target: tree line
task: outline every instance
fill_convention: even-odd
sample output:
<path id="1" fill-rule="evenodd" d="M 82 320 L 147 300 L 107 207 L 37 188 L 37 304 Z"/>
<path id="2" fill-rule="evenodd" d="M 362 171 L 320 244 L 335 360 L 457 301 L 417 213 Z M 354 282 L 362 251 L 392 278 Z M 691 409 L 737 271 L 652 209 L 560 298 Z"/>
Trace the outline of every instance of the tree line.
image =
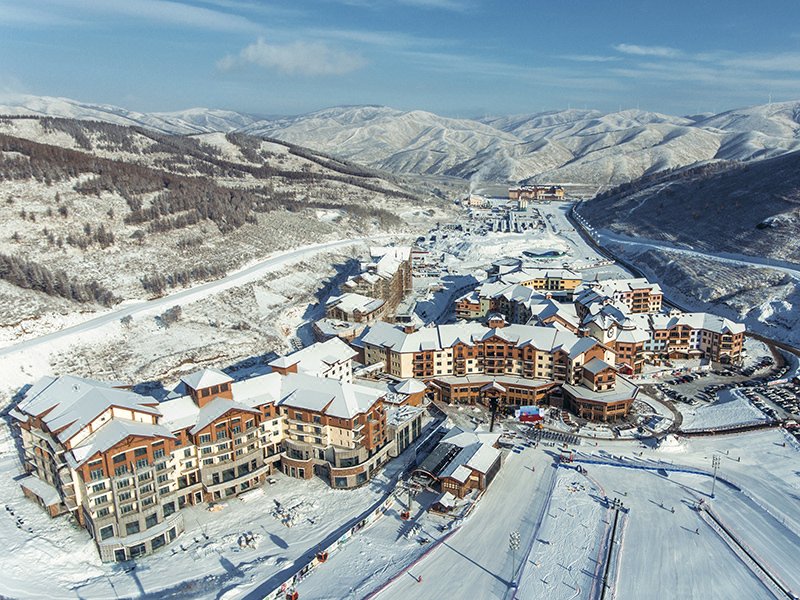
<path id="1" fill-rule="evenodd" d="M 30 289 L 81 303 L 96 302 L 105 306 L 110 306 L 120 301 L 115 295 L 95 280 L 87 282 L 80 282 L 73 280 L 62 270 L 52 270 L 38 263 L 15 256 L 0 254 L 0 278 L 12 284 L 25 289 Z"/>

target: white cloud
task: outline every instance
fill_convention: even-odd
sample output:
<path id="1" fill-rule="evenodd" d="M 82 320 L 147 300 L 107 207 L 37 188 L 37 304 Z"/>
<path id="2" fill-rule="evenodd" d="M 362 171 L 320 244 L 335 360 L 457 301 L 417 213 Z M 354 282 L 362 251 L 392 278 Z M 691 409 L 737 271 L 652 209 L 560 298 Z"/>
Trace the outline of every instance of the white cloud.
<path id="1" fill-rule="evenodd" d="M 267 43 L 262 37 L 255 42 L 242 49 L 238 55 L 229 55 L 218 61 L 217 67 L 223 71 L 250 64 L 292 75 L 342 75 L 359 69 L 366 65 L 365 59 L 359 54 L 339 49 L 322 42 L 309 42 L 299 41 L 283 45 Z"/>
<path id="2" fill-rule="evenodd" d="M 622 43 L 614 45 L 613 48 L 619 52 L 626 54 L 640 56 L 650 56 L 670 58 L 680 56 L 681 52 L 675 48 L 660 46 L 646 46 Z"/>
<path id="3" fill-rule="evenodd" d="M 228 12 L 196 6 L 173 0 L 40 0 L 39 6 L 56 17 L 78 19 L 85 21 L 95 20 L 98 15 L 106 15 L 145 20 L 162 24 L 216 31 L 255 32 L 264 31 L 261 26 L 245 17 Z M 0 6 L 5 11 L 5 2 L 0 1 Z M 30 24 L 37 24 L 36 20 L 30 20 Z"/>
<path id="4" fill-rule="evenodd" d="M 563 55 L 557 56 L 557 58 L 578 62 L 611 62 L 620 60 L 620 58 L 614 56 L 596 55 L 574 54 Z"/>

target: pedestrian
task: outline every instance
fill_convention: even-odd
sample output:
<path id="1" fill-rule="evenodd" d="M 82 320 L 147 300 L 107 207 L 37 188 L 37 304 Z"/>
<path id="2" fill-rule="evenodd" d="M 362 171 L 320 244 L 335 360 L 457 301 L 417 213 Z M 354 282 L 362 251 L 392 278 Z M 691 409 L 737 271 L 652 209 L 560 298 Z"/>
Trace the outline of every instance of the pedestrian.
<path id="1" fill-rule="evenodd" d="M 699 534 L 699 528 L 700 527 L 696 528 L 695 532 L 698 536 Z"/>
<path id="2" fill-rule="evenodd" d="M 417 578 L 417 582 L 420 583 L 422 582 L 422 577 L 420 574 Z"/>

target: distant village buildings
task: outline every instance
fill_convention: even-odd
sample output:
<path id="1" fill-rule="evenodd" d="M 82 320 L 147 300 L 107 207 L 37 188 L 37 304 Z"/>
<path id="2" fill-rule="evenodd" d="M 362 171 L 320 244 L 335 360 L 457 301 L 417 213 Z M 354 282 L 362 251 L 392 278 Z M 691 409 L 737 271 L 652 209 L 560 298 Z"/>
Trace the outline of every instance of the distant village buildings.
<path id="1" fill-rule="evenodd" d="M 549 201 L 553 200 L 558 201 L 564 200 L 565 196 L 564 190 L 561 186 L 545 185 L 523 185 L 510 187 L 509 186 L 508 193 L 509 200 L 515 200 L 519 202 L 520 208 L 526 208 L 529 201 Z"/>

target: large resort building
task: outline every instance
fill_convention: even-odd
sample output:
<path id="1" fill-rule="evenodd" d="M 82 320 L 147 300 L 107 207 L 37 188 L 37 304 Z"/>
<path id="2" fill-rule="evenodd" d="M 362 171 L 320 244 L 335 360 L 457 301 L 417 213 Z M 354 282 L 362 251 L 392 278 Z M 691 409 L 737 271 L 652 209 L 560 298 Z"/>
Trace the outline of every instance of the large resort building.
<path id="1" fill-rule="evenodd" d="M 44 507 L 51 516 L 69 513 L 90 532 L 104 561 L 123 561 L 154 551 L 175 539 L 184 529 L 181 509 L 188 505 L 223 500 L 259 486 L 276 468 L 293 477 L 307 479 L 317 475 L 336 488 L 352 488 L 367 482 L 391 456 L 396 456 L 421 434 L 422 410 L 415 407 L 426 388 L 421 382 L 407 381 L 380 388 L 352 384 L 351 358 L 355 353 L 337 339 L 273 361 L 273 371 L 237 381 L 221 371 L 208 368 L 184 377 L 161 402 L 115 385 L 71 376 L 41 378 L 29 389 L 11 413 L 22 442 L 26 475 L 20 482 L 25 493 Z"/>
<path id="2" fill-rule="evenodd" d="M 609 386 L 606 373 L 602 385 L 595 385 L 595 378 L 586 374 L 586 365 L 597 361 L 612 365 L 616 363 L 613 350 L 590 337 L 580 337 L 562 328 L 525 325 L 506 325 L 503 319 L 491 319 L 488 327 L 478 323 L 443 325 L 415 330 L 379 322 L 372 326 L 357 342 L 361 348 L 365 364 L 382 364 L 386 372 L 398 378 L 413 378 L 427 382 L 435 398 L 448 403 L 491 405 L 510 413 L 515 407 L 546 402 L 558 406 L 573 406 L 577 414 L 600 415 L 605 421 L 626 415 L 638 391 L 637 387 L 621 377 L 614 376 Z M 586 390 L 586 394 L 567 393 L 563 384 Z"/>

